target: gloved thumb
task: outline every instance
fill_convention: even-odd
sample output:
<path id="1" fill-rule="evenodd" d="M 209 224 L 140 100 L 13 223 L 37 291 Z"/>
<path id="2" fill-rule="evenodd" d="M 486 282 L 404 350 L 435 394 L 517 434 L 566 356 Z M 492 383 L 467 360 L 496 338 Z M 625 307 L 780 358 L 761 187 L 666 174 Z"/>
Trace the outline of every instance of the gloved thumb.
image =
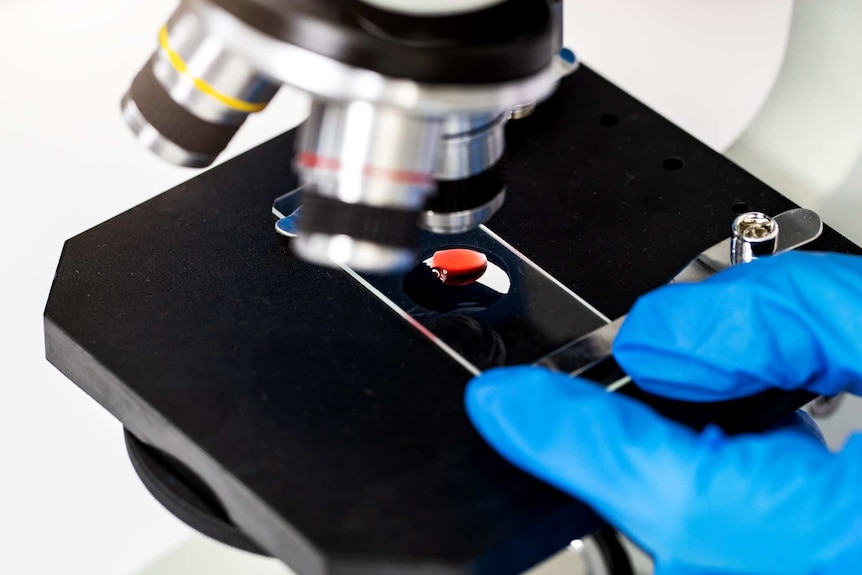
<path id="1" fill-rule="evenodd" d="M 486 372 L 471 382 L 466 393 L 467 411 L 480 433 L 510 462 L 584 501 L 655 557 L 658 565 L 684 565 L 698 573 L 778 575 L 814 572 L 843 555 L 862 552 L 862 472 L 861 441 L 845 458 L 828 453 L 815 437 L 793 430 L 727 438 L 715 427 L 699 433 L 660 417 L 648 407 L 626 397 L 610 394 L 597 385 L 538 368 L 508 368 Z"/>

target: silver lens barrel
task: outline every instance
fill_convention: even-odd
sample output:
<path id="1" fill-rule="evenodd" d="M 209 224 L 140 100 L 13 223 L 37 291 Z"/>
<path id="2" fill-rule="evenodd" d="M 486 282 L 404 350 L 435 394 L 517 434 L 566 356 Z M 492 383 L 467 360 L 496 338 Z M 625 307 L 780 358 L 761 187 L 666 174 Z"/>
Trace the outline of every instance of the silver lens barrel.
<path id="1" fill-rule="evenodd" d="M 297 170 L 305 183 L 313 184 L 321 195 L 333 197 L 347 203 L 360 203 L 373 206 L 411 209 L 418 210 L 434 187 L 434 171 L 441 126 L 441 120 L 412 116 L 395 109 L 379 106 L 363 101 L 341 102 L 315 101 L 312 106 L 309 118 L 302 127 L 294 161 Z"/>
<path id="2" fill-rule="evenodd" d="M 314 97 L 311 113 L 298 138 L 294 165 L 306 190 L 293 249 L 304 258 L 317 263 L 347 265 L 363 271 L 390 272 L 411 266 L 420 226 L 439 233 L 462 233 L 484 222 L 501 206 L 505 194 L 504 127 L 514 106 L 541 100 L 552 91 L 561 74 L 554 61 L 545 62 L 549 36 L 545 8 L 528 0 L 497 2 L 489 14 L 530 14 L 529 18 L 506 19 L 511 42 L 492 36 L 493 54 L 473 33 L 461 34 L 467 21 L 443 19 L 424 32 L 444 40 L 458 39 L 452 49 L 438 53 L 435 42 L 420 47 L 405 37 L 378 34 L 341 17 L 339 12 L 297 0 L 261 4 L 253 0 L 185 0 L 159 34 L 159 48 L 134 80 L 122 103 L 125 120 L 144 145 L 172 163 L 196 167 L 208 166 L 227 145 L 248 116 L 263 109 L 284 82 Z M 400 16 L 412 27 L 427 28 L 430 21 Z M 357 22 L 375 14 L 357 7 Z"/>
<path id="3" fill-rule="evenodd" d="M 419 212 L 434 189 L 434 171 L 442 123 L 440 119 L 411 116 L 399 110 L 360 101 L 346 102 L 330 102 L 316 101 L 312 106 L 310 117 L 301 129 L 294 164 L 304 184 L 308 185 L 294 248 L 303 258 L 317 263 L 346 265 L 362 271 L 383 272 L 405 269 L 414 263 Z"/>
<path id="4" fill-rule="evenodd" d="M 134 80 L 122 103 L 123 115 L 128 125 L 145 146 L 168 161 L 190 167 L 202 167 L 210 164 L 227 145 L 249 114 L 263 110 L 280 86 L 266 79 L 245 61 L 229 52 L 218 38 L 209 34 L 196 14 L 181 6 L 159 33 L 159 48 Z"/>
<path id="5" fill-rule="evenodd" d="M 476 114 L 454 114 L 447 117 L 443 124 L 439 147 L 439 154 L 434 176 L 438 180 L 452 181 L 465 179 L 480 173 L 495 165 L 502 158 L 505 148 L 505 139 L 504 128 L 508 116 L 507 112 Z"/>
<path id="6" fill-rule="evenodd" d="M 318 101 L 312 107 L 311 116 L 303 127 L 295 162 L 304 183 L 312 185 L 305 201 L 315 203 L 312 211 L 307 204 L 300 218 L 299 235 L 293 246 L 302 257 L 321 263 L 334 262 L 366 271 L 395 271 L 392 265 L 412 266 L 416 234 L 410 227 L 420 226 L 433 232 L 451 234 L 465 232 L 487 221 L 502 205 L 505 195 L 505 170 L 501 161 L 505 147 L 504 128 L 509 112 L 450 115 L 444 120 L 411 116 L 398 110 L 362 102 L 339 103 Z M 364 241 L 361 251 L 355 242 L 348 244 L 343 236 Z M 325 214 L 319 196 L 329 197 Z M 368 256 L 373 253 L 377 255 L 376 261 Z"/>
<path id="7" fill-rule="evenodd" d="M 509 116 L 509 110 L 499 113 L 451 115 L 444 123 L 436 172 L 437 190 L 428 200 L 420 218 L 420 227 L 435 233 L 454 234 L 466 232 L 488 221 L 504 203 L 506 186 L 505 137 L 504 129 Z"/>

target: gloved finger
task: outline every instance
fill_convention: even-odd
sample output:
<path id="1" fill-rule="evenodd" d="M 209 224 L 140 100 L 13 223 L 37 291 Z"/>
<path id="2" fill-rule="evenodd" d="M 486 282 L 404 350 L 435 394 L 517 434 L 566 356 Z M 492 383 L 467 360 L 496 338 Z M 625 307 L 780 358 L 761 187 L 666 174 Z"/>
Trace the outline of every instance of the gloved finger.
<path id="1" fill-rule="evenodd" d="M 815 438 L 794 430 L 727 438 L 715 427 L 700 434 L 661 417 L 646 406 L 631 399 L 606 392 L 598 386 L 538 368 L 509 368 L 489 371 L 473 380 L 466 391 L 466 406 L 473 423 L 490 444 L 514 464 L 582 500 L 662 563 L 674 562 L 729 574 L 754 572 L 760 575 L 812 572 L 855 546 L 862 552 L 862 440 L 847 457 L 831 455 Z"/>
<path id="2" fill-rule="evenodd" d="M 714 571 L 708 572 L 700 568 L 696 568 L 675 564 L 669 564 L 667 565 L 655 565 L 654 575 L 729 575 L 726 573 L 718 573 Z M 756 575 L 752 573 L 753 574 L 744 574 L 746 575 Z M 743 574 L 734 574 L 737 575 L 743 575 Z"/>
<path id="3" fill-rule="evenodd" d="M 731 573 L 719 571 L 710 569 L 706 570 L 702 568 L 676 564 L 656 565 L 654 571 L 654 575 L 760 575 L 750 571 Z"/>
<path id="4" fill-rule="evenodd" d="M 726 270 L 699 284 L 678 284 L 662 288 L 639 299 L 623 324 L 614 344 L 614 357 L 643 389 L 656 394 L 691 401 L 712 401 L 751 395 L 770 387 L 789 389 L 805 388 L 824 395 L 835 395 L 844 390 L 862 393 L 862 258 L 835 254 L 799 253 L 783 254 Z"/>

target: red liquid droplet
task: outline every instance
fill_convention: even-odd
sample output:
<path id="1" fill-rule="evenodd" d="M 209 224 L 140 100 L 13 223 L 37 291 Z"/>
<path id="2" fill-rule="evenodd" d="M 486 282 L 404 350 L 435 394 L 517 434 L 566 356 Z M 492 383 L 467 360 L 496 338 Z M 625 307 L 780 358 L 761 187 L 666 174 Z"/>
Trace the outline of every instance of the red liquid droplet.
<path id="1" fill-rule="evenodd" d="M 470 249 L 459 248 L 438 251 L 432 257 L 430 266 L 445 285 L 463 286 L 472 284 L 482 276 L 487 269 L 488 263 L 486 255 Z"/>

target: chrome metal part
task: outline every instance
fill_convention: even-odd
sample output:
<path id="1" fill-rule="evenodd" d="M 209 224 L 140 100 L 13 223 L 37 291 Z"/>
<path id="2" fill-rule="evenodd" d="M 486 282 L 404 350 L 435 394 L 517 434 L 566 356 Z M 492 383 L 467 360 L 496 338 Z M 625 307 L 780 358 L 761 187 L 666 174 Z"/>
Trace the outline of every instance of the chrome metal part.
<path id="1" fill-rule="evenodd" d="M 525 102 L 540 101 L 553 91 L 561 74 L 560 64 L 556 61 L 536 74 L 515 81 L 471 86 L 426 84 L 403 78 L 391 78 L 369 70 L 353 67 L 278 40 L 248 25 L 219 7 L 205 0 L 186 0 L 183 5 L 193 11 L 211 34 L 221 40 L 226 48 L 267 76 L 304 91 L 318 98 L 342 101 L 358 100 L 401 109 L 415 115 L 441 118 L 453 113 L 485 112 L 507 109 Z"/>
<path id="2" fill-rule="evenodd" d="M 777 237 L 776 254 L 794 250 L 815 240 L 822 234 L 823 228 L 822 221 L 816 212 L 803 208 L 795 208 L 782 213 L 772 218 L 781 230 Z M 732 239 L 728 238 L 707 249 L 680 271 L 669 283 L 687 282 L 692 283 L 704 280 L 708 277 L 731 266 Z"/>
<path id="3" fill-rule="evenodd" d="M 369 272 L 390 271 L 388 270 L 403 271 L 414 265 L 416 254 L 413 250 L 388 246 L 362 240 L 357 240 L 347 235 L 309 234 L 300 234 L 292 240 L 292 249 L 304 259 L 325 266 L 345 266 L 358 271 Z"/>
<path id="4" fill-rule="evenodd" d="M 823 222 L 817 213 L 809 209 L 797 208 L 785 212 L 775 217 L 780 229 L 776 253 L 790 251 L 811 242 L 823 233 Z"/>
<path id="5" fill-rule="evenodd" d="M 569 552 L 581 558 L 582 566 L 580 573 L 587 575 L 610 575 L 603 553 L 597 542 L 591 537 L 572 541 L 568 548 Z"/>
<path id="6" fill-rule="evenodd" d="M 731 265 L 747 264 L 759 257 L 773 255 L 778 247 L 779 225 L 775 219 L 765 214 L 758 212 L 750 212 L 739 215 L 733 222 L 732 229 L 730 256 Z"/>
<path id="7" fill-rule="evenodd" d="M 189 167 L 202 167 L 212 163 L 228 144 L 248 115 L 264 109 L 281 85 L 267 79 L 240 57 L 227 50 L 219 38 L 212 36 L 194 13 L 182 4 L 159 33 L 159 47 L 133 81 L 123 100 L 123 117 L 135 135 L 152 151 L 168 161 Z"/>
<path id="8" fill-rule="evenodd" d="M 536 365 L 577 376 L 596 364 L 611 356 L 613 342 L 626 316 L 622 316 L 542 358 Z M 810 210 L 799 208 L 791 210 L 769 219 L 782 227 L 782 235 L 787 231 L 787 239 L 779 245 L 776 254 L 792 250 L 816 240 L 822 233 L 822 223 L 816 213 Z M 694 283 L 704 280 L 718 272 L 731 267 L 730 254 L 731 239 L 728 238 L 706 250 L 693 260 L 668 283 Z"/>
<path id="9" fill-rule="evenodd" d="M 442 125 L 439 149 L 434 175 L 437 180 L 460 180 L 482 172 L 496 164 L 502 158 L 505 148 L 505 137 L 504 130 L 507 119 L 507 113 L 492 113 L 481 114 L 455 114 L 447 116 Z"/>
<path id="10" fill-rule="evenodd" d="M 518 104 L 511 107 L 510 110 L 509 119 L 513 120 L 517 120 L 525 118 L 529 116 L 534 112 L 538 105 L 550 96 L 554 91 L 556 86 L 561 79 L 577 71 L 581 67 L 581 62 L 570 48 L 564 47 L 560 40 L 560 48 L 556 56 L 552 59 L 551 66 L 551 75 L 554 79 L 554 86 L 550 89 L 546 91 L 538 98 L 531 100 L 523 100 Z"/>
<path id="11" fill-rule="evenodd" d="M 318 263 L 345 264 L 367 271 L 392 271 L 404 266 L 406 232 L 395 242 L 380 241 L 374 225 L 390 230 L 414 213 L 416 221 L 436 181 L 459 182 L 492 170 L 499 163 L 505 148 L 503 128 L 513 109 L 520 118 L 554 90 L 560 78 L 578 66 L 573 53 L 564 49 L 541 70 L 521 78 L 497 83 L 435 83 L 390 76 L 345 63 L 269 35 L 217 3 L 206 0 L 184 0 L 158 37 L 161 44 L 127 99 L 137 106 L 125 105 L 128 122 L 149 147 L 177 164 L 201 166 L 211 163 L 250 113 L 262 110 L 284 82 L 314 97 L 311 114 L 303 127 L 294 162 L 303 184 L 313 184 L 317 196 L 338 200 L 342 218 L 315 212 L 316 226 L 298 226 L 297 253 Z M 502 204 L 504 185 L 485 181 L 474 201 L 440 203 L 452 212 L 425 214 L 426 227 L 448 233 L 463 232 L 487 220 Z M 464 4 L 394 2 L 399 11 L 427 13 L 462 12 Z M 357 222 L 367 211 L 345 208 L 346 204 L 381 208 L 367 226 Z M 481 0 L 477 6 L 495 4 L 497 0 Z M 294 233 L 282 224 L 278 233 Z M 364 235 L 348 231 L 361 228 Z M 344 235 L 355 239 L 345 243 Z"/>
<path id="12" fill-rule="evenodd" d="M 225 48 L 222 40 L 209 34 L 195 13 L 181 6 L 174 14 L 160 33 L 160 45 L 152 63 L 155 76 L 175 101 L 189 111 L 202 119 L 216 124 L 237 125 L 243 122 L 249 114 L 263 110 L 281 86 L 267 79 L 244 60 Z"/>
<path id="13" fill-rule="evenodd" d="M 807 406 L 806 409 L 812 417 L 819 419 L 825 419 L 831 417 L 841 406 L 846 398 L 846 394 L 843 393 L 838 395 L 829 397 L 825 396 L 818 397 Z"/>
<path id="14" fill-rule="evenodd" d="M 591 535 L 590 537 L 574 540 L 564 549 L 543 562 L 526 571 L 521 575 L 613 575 L 601 547 Z"/>
<path id="15" fill-rule="evenodd" d="M 197 153 L 186 150 L 168 139 L 147 121 L 130 95 L 126 94 L 123 98 L 121 104 L 122 117 L 129 128 L 143 146 L 165 160 L 177 165 L 193 168 L 205 167 L 211 163 L 213 159 L 210 155 Z"/>
<path id="16" fill-rule="evenodd" d="M 363 2 L 387 10 L 400 13 L 424 16 L 446 16 L 490 7 L 504 0 L 360 0 Z"/>
<path id="17" fill-rule="evenodd" d="M 400 110 L 361 101 L 343 102 L 314 101 L 309 118 L 302 127 L 294 162 L 303 184 L 312 185 L 316 196 L 338 201 L 324 203 L 331 214 L 304 211 L 293 248 L 303 259 L 326 265 L 347 265 L 366 272 L 388 272 L 405 269 L 414 263 L 415 247 L 402 244 L 392 245 L 385 230 L 412 214 L 409 224 L 413 230 L 427 198 L 434 191 L 434 170 L 439 143 L 442 120 L 409 115 Z M 364 234 L 347 241 L 355 232 L 360 213 L 371 213 L 367 210 L 347 209 L 351 206 L 375 207 L 376 224 L 361 227 Z M 309 218 L 310 212 L 317 215 L 313 222 Z"/>
<path id="18" fill-rule="evenodd" d="M 377 106 L 365 101 L 337 102 L 316 101 L 312 106 L 310 117 L 302 127 L 295 162 L 304 184 L 315 183 L 319 194 L 335 198 L 347 203 L 419 210 L 434 187 L 434 171 L 442 121 L 410 116 L 398 110 Z"/>
<path id="19" fill-rule="evenodd" d="M 419 223 L 420 227 L 434 233 L 445 234 L 458 234 L 471 230 L 488 221 L 502 206 L 505 200 L 505 187 L 499 194 L 488 202 L 475 208 L 449 213 L 440 213 L 428 210 L 421 212 Z"/>
<path id="20" fill-rule="evenodd" d="M 509 115 L 509 119 L 514 120 L 519 120 L 527 117 L 532 114 L 535 110 L 537 106 L 537 102 L 527 102 L 529 103 L 520 104 L 512 108 Z"/>
<path id="21" fill-rule="evenodd" d="M 554 45 L 557 52 L 563 48 L 564 36 L 564 10 L 563 1 L 561 0 L 552 3 L 552 16 L 554 24 L 554 30 L 555 40 Z"/>
<path id="22" fill-rule="evenodd" d="M 706 250 L 693 260 L 675 276 L 671 279 L 670 284 L 679 283 L 695 283 L 703 280 L 718 272 L 731 267 L 730 259 L 731 243 L 731 239 L 727 238 Z"/>
<path id="23" fill-rule="evenodd" d="M 505 172 L 504 163 L 505 139 L 504 128 L 508 118 L 508 112 L 483 114 L 457 114 L 448 116 L 443 125 L 439 154 L 435 175 L 438 185 L 437 193 L 425 206 L 419 220 L 419 226 L 434 233 L 453 234 L 466 232 L 488 221 L 502 205 L 505 199 Z"/>

